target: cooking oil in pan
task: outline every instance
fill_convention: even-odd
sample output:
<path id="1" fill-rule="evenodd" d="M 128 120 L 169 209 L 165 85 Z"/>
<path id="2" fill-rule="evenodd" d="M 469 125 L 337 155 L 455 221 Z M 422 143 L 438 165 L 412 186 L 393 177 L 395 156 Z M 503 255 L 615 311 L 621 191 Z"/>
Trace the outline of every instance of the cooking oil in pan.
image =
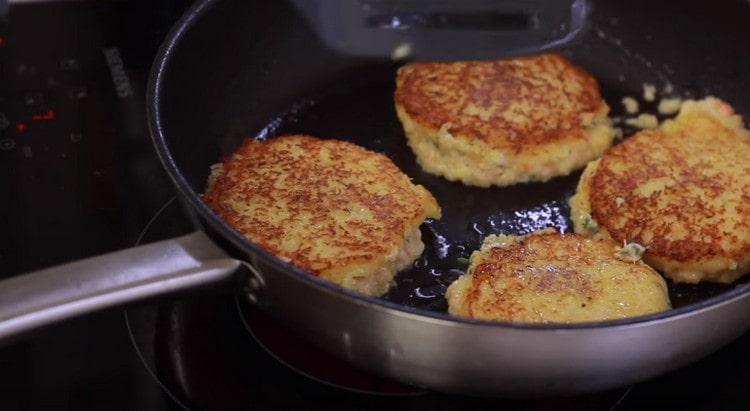
<path id="1" fill-rule="evenodd" d="M 491 234 L 524 234 L 550 227 L 566 232 L 570 230 L 570 222 L 566 216 L 568 212 L 567 204 L 555 200 L 537 207 L 505 211 L 498 210 L 487 216 L 468 220 L 463 224 L 462 233 L 452 233 L 452 222 L 442 220 L 428 220 L 422 227 L 422 239 L 426 246 L 425 251 L 410 270 L 399 273 L 396 277 L 396 285 L 383 297 L 387 300 L 415 307 L 437 311 L 446 311 L 448 306 L 443 296 L 448 286 L 466 271 L 471 253 L 479 248 L 484 238 Z"/>
<path id="2" fill-rule="evenodd" d="M 259 139 L 285 134 L 309 134 L 319 137 L 346 140 L 386 155 L 418 184 L 422 184 L 434 195 L 441 207 L 443 216 L 440 220 L 428 220 L 421 227 L 425 251 L 412 267 L 396 275 L 395 286 L 382 298 L 396 303 L 444 313 L 448 307 L 443 295 L 448 286 L 466 270 L 470 254 L 479 248 L 488 234 L 524 234 L 551 226 L 561 232 L 571 232 L 567 200 L 574 193 L 581 171 L 543 183 L 520 184 L 501 188 L 481 188 L 467 186 L 425 173 L 415 161 L 393 107 L 394 78 L 396 66 L 390 64 L 376 65 L 371 64 L 336 77 L 336 83 L 321 85 L 317 90 L 307 94 L 286 113 L 270 121 L 258 135 Z M 708 298 L 736 286 L 714 284 L 676 285 L 669 283 L 672 305 L 677 307 Z M 602 91 L 615 116 L 620 115 L 620 100 L 639 91 L 642 84 L 631 84 L 629 89 L 620 82 L 601 84 Z M 625 130 L 627 136 L 636 130 Z"/>

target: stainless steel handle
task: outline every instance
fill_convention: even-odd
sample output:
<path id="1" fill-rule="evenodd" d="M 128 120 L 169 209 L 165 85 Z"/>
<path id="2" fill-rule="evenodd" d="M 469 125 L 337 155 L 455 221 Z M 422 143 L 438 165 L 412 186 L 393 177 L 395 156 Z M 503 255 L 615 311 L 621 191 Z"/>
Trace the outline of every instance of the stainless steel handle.
<path id="1" fill-rule="evenodd" d="M 176 291 L 229 279 L 237 272 L 242 263 L 229 257 L 203 233 L 199 231 L 189 235 L 78 261 L 19 276 L 0 282 L 0 340 L 41 326 L 101 309 Z"/>

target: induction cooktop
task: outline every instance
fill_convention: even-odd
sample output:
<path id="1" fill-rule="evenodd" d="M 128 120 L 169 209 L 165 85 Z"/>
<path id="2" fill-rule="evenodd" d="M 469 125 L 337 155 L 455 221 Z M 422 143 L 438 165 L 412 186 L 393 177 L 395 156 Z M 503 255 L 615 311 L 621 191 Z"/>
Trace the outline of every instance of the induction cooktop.
<path id="1" fill-rule="evenodd" d="M 0 2 L 0 206 L 0 279 L 56 264 L 183 234 L 193 229 L 153 151 L 145 122 L 144 95 L 149 66 L 162 38 L 190 2 L 178 0 L 146 1 L 100 1 L 28 2 Z M 689 367 L 644 383 L 590 396 L 526 401 L 462 397 L 430 392 L 366 374 L 312 348 L 242 300 L 233 296 L 200 293 L 166 298 L 86 316 L 47 328 L 0 348 L 0 399 L 3 409 L 270 409 L 336 407 L 351 409 L 407 408 L 416 410 L 473 409 L 637 410 L 652 406 L 687 409 L 721 409 L 744 410 L 750 408 L 750 338 L 748 334 L 713 355 Z"/>

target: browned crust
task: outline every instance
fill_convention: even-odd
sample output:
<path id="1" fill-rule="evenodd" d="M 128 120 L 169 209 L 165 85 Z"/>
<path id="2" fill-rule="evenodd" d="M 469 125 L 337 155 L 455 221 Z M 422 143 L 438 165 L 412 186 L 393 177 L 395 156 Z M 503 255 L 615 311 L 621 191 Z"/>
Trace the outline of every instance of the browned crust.
<path id="1" fill-rule="evenodd" d="M 723 125 L 720 120 L 709 114 L 691 114 L 690 118 L 678 119 L 667 132 L 663 129 L 642 131 L 609 150 L 602 158 L 590 183 L 591 216 L 617 241 L 636 242 L 648 247 L 647 255 L 662 257 L 681 262 L 703 261 L 715 257 L 725 257 L 739 261 L 750 255 L 750 242 L 739 240 L 737 233 L 750 231 L 750 139 Z M 655 181 L 663 181 L 663 187 L 646 195 L 638 188 Z M 729 201 L 719 200 L 725 193 L 735 193 L 742 199 Z M 618 204 L 612 199 L 623 198 Z"/>
<path id="2" fill-rule="evenodd" d="M 601 291 L 593 287 L 589 277 L 568 266 L 574 258 L 576 263 L 591 265 L 593 258 L 581 253 L 580 243 L 568 241 L 572 236 L 562 237 L 557 233 L 528 236 L 521 240 L 518 244 L 507 247 L 495 247 L 490 250 L 490 255 L 472 269 L 473 277 L 472 287 L 466 292 L 465 303 L 470 317 L 481 316 L 480 312 L 488 312 L 500 319 L 512 319 L 527 308 L 517 302 L 517 295 L 530 291 L 541 293 L 569 290 L 574 293 L 584 296 L 588 300 L 593 300 Z M 511 281 L 501 293 L 495 293 L 493 301 L 479 300 L 483 283 L 491 286 L 495 283 L 497 277 L 503 277 Z M 549 258 L 548 252 L 553 249 L 559 249 L 568 255 L 550 270 L 535 269 L 535 260 Z M 542 246 L 541 250 L 535 249 L 536 245 Z"/>
<path id="3" fill-rule="evenodd" d="M 202 198 L 229 225 L 270 252 L 313 274 L 319 275 L 329 269 L 367 263 L 382 257 L 403 243 L 406 233 L 417 226 L 427 217 L 439 217 L 440 211 L 433 196 L 422 187 L 414 185 L 389 158 L 347 142 L 321 139 L 303 135 L 276 137 L 267 141 L 245 140 L 223 163 L 223 171 Z M 358 211 L 349 209 L 353 203 L 362 206 L 372 218 L 348 218 L 343 222 L 332 217 L 333 213 L 347 214 Z M 300 246 L 293 250 L 283 250 L 282 243 L 291 233 L 299 237 Z M 248 213 L 246 205 L 252 205 L 253 211 Z"/>
<path id="4" fill-rule="evenodd" d="M 587 131 L 596 118 L 606 116 L 609 108 L 601 97 L 597 81 L 583 69 L 574 65 L 561 54 L 551 53 L 536 56 L 515 58 L 507 60 L 441 63 L 409 63 L 398 70 L 395 101 L 415 121 L 427 127 L 439 129 L 449 123 L 445 131 L 465 140 L 479 139 L 494 147 L 517 153 L 526 150 L 533 150 L 538 146 L 565 139 L 584 139 Z"/>
<path id="5" fill-rule="evenodd" d="M 584 267 L 593 267 L 607 265 L 616 266 L 621 275 L 614 278 L 615 286 L 628 287 L 628 282 L 645 273 L 651 274 L 658 279 L 658 274 L 640 261 L 633 263 L 619 260 L 614 257 L 618 246 L 609 240 L 588 237 L 576 234 L 566 234 L 538 232 L 521 238 L 518 242 L 507 246 L 490 248 L 487 255 L 469 270 L 473 277 L 470 288 L 464 291 L 463 311 L 468 317 L 515 321 L 519 318 L 535 317 L 530 308 L 519 302 L 519 296 L 529 293 L 539 295 L 562 292 L 575 296 L 582 301 L 590 302 L 598 298 L 605 292 L 598 279 L 577 269 Z M 500 278 L 504 280 L 504 287 L 500 290 L 494 286 Z"/>

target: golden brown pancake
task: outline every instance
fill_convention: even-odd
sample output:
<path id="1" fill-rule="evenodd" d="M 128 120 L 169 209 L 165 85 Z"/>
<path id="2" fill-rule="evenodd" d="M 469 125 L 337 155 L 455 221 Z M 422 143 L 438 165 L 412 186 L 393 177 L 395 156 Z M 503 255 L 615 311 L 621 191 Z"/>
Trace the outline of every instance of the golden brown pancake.
<path id="1" fill-rule="evenodd" d="M 291 135 L 273 138 L 267 141 L 247 140 L 221 164 L 214 167 L 208 190 L 203 196 L 207 204 L 228 224 L 264 249 L 302 269 L 343 286 L 370 295 L 379 295 L 387 291 L 396 272 L 410 266 L 423 250 L 419 227 L 425 218 L 440 218 L 440 210 L 434 198 L 424 187 L 412 183 L 389 158 L 350 143 L 336 140 L 325 140 L 303 135 Z"/>
<path id="2" fill-rule="evenodd" d="M 647 248 L 643 260 L 677 282 L 696 283 L 700 281 L 731 282 L 750 270 L 750 132 L 744 128 L 741 118 L 723 101 L 710 97 L 700 101 L 685 101 L 677 117 L 662 124 L 659 129 L 641 131 L 606 152 L 602 158 L 587 167 L 580 181 L 577 194 L 570 200 L 572 217 L 576 232 L 598 234 L 615 240 L 639 243 Z"/>
<path id="3" fill-rule="evenodd" d="M 466 184 L 486 187 L 491 185 L 504 186 L 519 182 L 540 181 L 567 174 L 597 157 L 612 143 L 614 132 L 607 117 L 609 108 L 601 96 L 596 80 L 582 69 L 572 64 L 561 54 L 551 54 L 494 61 L 407 64 L 399 69 L 396 81 L 395 105 L 409 144 L 423 170 Z"/>
<path id="4" fill-rule="evenodd" d="M 479 319 L 531 323 L 562 323 L 595 321 L 624 318 L 663 311 L 670 308 L 666 284 L 659 274 L 610 240 L 573 234 L 560 234 L 551 230 L 545 230 L 525 236 L 490 236 L 486 238 L 481 250 L 473 253 L 468 271 L 448 288 L 446 295 L 449 305 L 449 312 L 454 315 Z"/>

